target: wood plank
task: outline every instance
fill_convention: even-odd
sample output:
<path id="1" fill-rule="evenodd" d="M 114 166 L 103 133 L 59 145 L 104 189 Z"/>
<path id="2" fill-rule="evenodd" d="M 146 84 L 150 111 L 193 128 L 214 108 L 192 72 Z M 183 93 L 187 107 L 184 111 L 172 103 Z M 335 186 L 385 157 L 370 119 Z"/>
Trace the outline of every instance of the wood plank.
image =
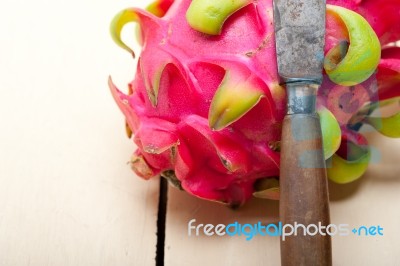
<path id="1" fill-rule="evenodd" d="M 381 225 L 384 229 L 384 236 L 377 237 L 367 236 L 333 236 L 333 257 L 334 265 L 400 265 L 400 255 L 398 251 L 398 237 L 400 233 L 400 214 L 397 210 L 400 203 L 398 192 L 400 188 L 399 166 L 398 159 L 400 155 L 400 140 L 389 139 L 374 133 L 367 133 L 369 140 L 374 149 L 374 160 L 365 176 L 358 181 L 347 185 L 337 185 L 330 182 L 331 214 L 331 222 L 335 224 L 345 223 L 352 227 Z M 239 210 L 231 210 L 216 203 L 207 202 L 190 196 L 170 187 L 168 201 L 166 235 L 166 266 L 201 265 L 215 266 L 220 265 L 234 266 L 239 265 L 280 265 L 279 239 L 275 237 L 263 236 L 258 236 L 248 242 L 243 237 L 216 236 L 208 237 L 204 235 L 188 237 L 188 222 L 192 219 L 196 219 L 196 224 L 204 223 L 219 224 L 227 224 L 237 221 L 241 223 L 255 223 L 259 221 L 266 223 L 270 223 L 279 221 L 277 202 L 270 201 L 254 200 Z M 377 157 L 380 152 L 381 158 Z"/>
<path id="2" fill-rule="evenodd" d="M 400 153 L 400 139 L 393 139 L 382 136 L 371 131 L 366 133 L 370 144 L 373 148 L 373 156 L 372 161 L 365 175 L 360 179 L 348 185 L 339 185 L 330 183 L 331 215 L 331 222 L 336 224 L 347 223 L 354 227 L 365 226 L 375 226 L 379 225 L 384 228 L 384 235 L 379 237 L 367 236 L 357 236 L 353 235 L 346 237 L 342 237 L 338 236 L 333 238 L 334 265 L 400 265 L 400 255 L 398 251 L 398 237 L 400 234 L 400 212 L 397 210 L 400 205 L 400 199 L 399 195 L 400 187 L 400 167 L 399 163 Z"/>
<path id="3" fill-rule="evenodd" d="M 107 76 L 113 74 L 115 82 L 122 87 L 133 78 L 134 66 L 130 55 L 118 48 L 111 40 L 108 30 L 111 17 L 122 8 L 131 6 L 131 2 L 125 1 L 117 6 L 111 1 L 55 1 L 41 0 L 20 5 L 19 1 L 6 1 L 7 8 L 0 9 L 0 22 L 4 27 L 0 53 L 1 62 L 0 111 L 0 266 L 29 265 L 82 265 L 154 265 L 159 181 L 155 180 L 147 182 L 135 177 L 127 163 L 134 150 L 133 142 L 125 137 L 123 116 L 114 102 L 107 86 Z"/>
<path id="4" fill-rule="evenodd" d="M 236 222 L 254 224 L 260 221 L 264 224 L 274 223 L 278 222 L 278 202 L 274 201 L 253 200 L 238 210 L 233 210 L 217 203 L 209 202 L 191 196 L 186 193 L 170 187 L 168 195 L 168 199 L 166 233 L 166 252 L 165 265 L 169 266 L 198 265 L 276 265 L 280 265 L 279 248 L 279 238 L 275 237 L 265 237 L 257 236 L 250 241 L 246 241 L 244 236 L 232 237 L 226 235 L 222 237 L 218 236 L 205 236 L 204 234 L 188 236 L 188 222 L 193 219 L 197 219 L 195 224 L 228 224 Z"/>

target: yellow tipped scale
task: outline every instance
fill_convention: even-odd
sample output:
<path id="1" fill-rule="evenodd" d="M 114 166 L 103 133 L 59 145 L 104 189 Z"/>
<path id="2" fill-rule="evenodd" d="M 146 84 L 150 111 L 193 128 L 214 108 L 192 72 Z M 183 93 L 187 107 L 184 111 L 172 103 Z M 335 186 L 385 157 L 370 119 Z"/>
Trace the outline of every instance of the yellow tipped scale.
<path id="1" fill-rule="evenodd" d="M 363 121 L 369 124 L 382 134 L 388 137 L 395 138 L 400 138 L 400 112 L 388 117 L 379 118 L 381 117 L 366 117 Z"/>
<path id="2" fill-rule="evenodd" d="M 161 17 L 165 15 L 166 11 L 161 8 L 162 0 L 157 0 L 149 4 L 146 8 L 146 10 L 158 17 Z"/>
<path id="3" fill-rule="evenodd" d="M 121 11 L 112 19 L 110 26 L 110 30 L 111 36 L 115 43 L 119 46 L 127 51 L 134 56 L 135 56 L 135 54 L 133 50 L 124 42 L 123 42 L 121 38 L 121 34 L 123 27 L 127 24 L 131 22 L 139 22 L 139 18 L 135 10 L 131 9 L 125 9 Z"/>
<path id="4" fill-rule="evenodd" d="M 255 184 L 255 191 L 252 195 L 257 198 L 275 200 L 279 200 L 280 191 L 279 188 L 279 182 L 278 178 L 273 177 L 271 178 L 267 178 L 258 180 Z"/>
<path id="5" fill-rule="evenodd" d="M 371 156 L 370 150 L 368 146 L 362 148 L 352 143 L 346 145 L 348 145 L 351 155 L 348 159 L 343 158 L 337 154 L 334 154 L 330 160 L 330 165 L 327 169 L 327 175 L 330 180 L 336 183 L 340 184 L 344 184 L 352 182 L 360 178 L 364 174 L 367 169 Z"/>
<path id="6" fill-rule="evenodd" d="M 211 35 L 218 35 L 221 33 L 222 27 L 227 18 L 238 10 L 251 3 L 251 0 L 193 0 L 186 14 L 187 21 L 192 28 L 200 32 Z"/>
<path id="7" fill-rule="evenodd" d="M 359 111 L 355 117 L 355 121 L 365 123 L 370 125 L 380 133 L 385 136 L 393 138 L 400 138 L 400 112 L 398 111 L 400 102 L 400 97 L 396 97 L 394 98 L 388 99 L 381 101 L 376 102 L 372 102 L 366 105 Z M 384 117 L 382 117 L 378 114 L 382 111 L 380 110 L 375 117 L 375 110 L 388 107 L 389 105 L 391 108 L 396 107 L 397 113 L 392 114 Z M 372 116 L 368 115 L 372 113 Z"/>
<path id="8" fill-rule="evenodd" d="M 209 121 L 210 127 L 214 130 L 220 130 L 231 124 L 239 119 L 255 106 L 260 100 L 264 94 L 262 90 L 256 87 L 251 84 L 252 80 L 251 78 L 244 80 L 238 79 L 236 74 L 230 72 L 232 71 L 227 70 L 225 76 L 212 101 L 209 113 Z"/>
<path id="9" fill-rule="evenodd" d="M 341 130 L 339 125 L 336 119 L 332 113 L 326 108 L 322 107 L 317 112 L 319 116 L 321 125 L 322 136 L 323 140 L 323 144 L 324 156 L 325 160 L 328 159 L 339 149 L 341 141 Z"/>
<path id="10" fill-rule="evenodd" d="M 337 84 L 345 86 L 352 86 L 361 83 L 370 77 L 375 71 L 379 62 L 381 54 L 381 49 L 379 40 L 374 31 L 367 21 L 362 16 L 355 12 L 339 6 L 327 5 L 327 12 L 330 12 L 338 16 L 343 22 L 348 30 L 350 42 L 349 46 L 347 46 L 342 42 L 328 52 L 324 61 L 324 69 L 331 80 Z M 347 50 L 347 53 L 343 53 Z"/>

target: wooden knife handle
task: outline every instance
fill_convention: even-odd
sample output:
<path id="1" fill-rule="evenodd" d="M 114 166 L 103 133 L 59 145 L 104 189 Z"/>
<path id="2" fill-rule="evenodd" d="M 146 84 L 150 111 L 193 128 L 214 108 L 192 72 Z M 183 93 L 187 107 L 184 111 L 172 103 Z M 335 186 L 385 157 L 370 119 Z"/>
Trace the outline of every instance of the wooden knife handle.
<path id="1" fill-rule="evenodd" d="M 283 225 L 288 224 L 295 225 L 295 223 L 307 226 L 311 224 L 325 226 L 330 225 L 328 193 L 326 172 L 322 144 L 322 136 L 319 118 L 318 114 L 295 114 L 286 116 L 283 123 L 281 146 L 280 197 L 280 219 Z M 303 227 L 298 227 L 297 232 L 297 236 L 286 236 L 284 242 L 281 236 L 281 262 L 282 266 L 296 265 L 297 266 L 319 266 L 332 265 L 331 238 L 327 233 L 325 229 L 320 230 L 327 235 L 324 236 L 318 232 L 315 236 L 308 235 L 304 236 L 303 232 Z M 313 225 L 309 230 L 312 234 L 316 231 Z M 290 228 L 286 228 L 286 232 L 289 232 Z"/>

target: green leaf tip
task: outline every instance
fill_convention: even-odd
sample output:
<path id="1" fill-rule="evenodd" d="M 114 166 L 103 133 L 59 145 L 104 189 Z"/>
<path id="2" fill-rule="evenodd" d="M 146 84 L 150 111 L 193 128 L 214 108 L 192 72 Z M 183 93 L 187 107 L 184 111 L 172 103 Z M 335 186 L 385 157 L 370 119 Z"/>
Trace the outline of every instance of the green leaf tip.
<path id="1" fill-rule="evenodd" d="M 264 94 L 262 90 L 256 87 L 252 83 L 252 79 L 250 78 L 243 80 L 232 77 L 231 73 L 227 71 L 223 80 L 212 101 L 209 113 L 209 125 L 214 130 L 220 130 L 231 124 L 239 119 L 255 106 L 260 100 Z"/>
<path id="2" fill-rule="evenodd" d="M 348 30 L 350 42 L 346 47 L 345 41 L 340 43 L 329 51 L 326 56 L 324 62 L 324 67 L 327 74 L 331 80 L 337 84 L 345 86 L 352 86 L 360 83 L 366 80 L 375 72 L 381 57 L 381 48 L 379 40 L 375 32 L 366 20 L 362 16 L 355 12 L 342 7 L 331 5 L 327 5 L 327 12 L 331 12 L 337 15 L 343 22 Z M 342 54 L 348 52 L 344 55 Z"/>
<path id="3" fill-rule="evenodd" d="M 121 33 L 124 26 L 129 23 L 132 22 L 139 22 L 139 18 L 135 10 L 131 9 L 125 9 L 121 11 L 112 19 L 110 26 L 110 30 L 111 36 L 115 43 L 122 48 L 129 52 L 133 57 L 135 56 L 134 52 L 126 43 L 122 41 L 121 37 Z"/>
<path id="4" fill-rule="evenodd" d="M 323 146 L 325 160 L 329 158 L 339 149 L 341 141 L 341 130 L 339 124 L 333 114 L 325 107 L 320 107 L 318 113 L 320 118 L 321 128 L 323 140 Z"/>
<path id="5" fill-rule="evenodd" d="M 371 154 L 370 147 L 366 145 L 359 146 L 351 142 L 347 142 L 347 158 L 342 158 L 339 154 L 335 154 L 328 160 L 327 175 L 330 180 L 336 183 L 340 184 L 344 184 L 352 182 L 360 178 L 366 171 L 371 158 Z"/>
<path id="6" fill-rule="evenodd" d="M 158 17 L 163 17 L 166 13 L 172 4 L 173 4 L 174 0 L 155 0 L 155 1 L 149 4 L 146 8 L 147 11 L 153 14 Z"/>
<path id="7" fill-rule="evenodd" d="M 258 179 L 254 186 L 255 190 L 256 191 L 252 193 L 254 197 L 264 199 L 279 200 L 280 195 L 279 180 L 273 177 L 271 178 Z"/>
<path id="8" fill-rule="evenodd" d="M 385 136 L 393 138 L 400 138 L 400 112 L 388 117 L 367 117 L 364 119 L 364 123 L 365 122 L 373 127 L 379 132 Z"/>
<path id="9" fill-rule="evenodd" d="M 223 25 L 227 18 L 240 9 L 252 2 L 251 0 L 193 0 L 189 7 L 187 11 L 186 16 L 187 21 L 192 28 L 200 32 L 211 35 L 220 35 Z"/>

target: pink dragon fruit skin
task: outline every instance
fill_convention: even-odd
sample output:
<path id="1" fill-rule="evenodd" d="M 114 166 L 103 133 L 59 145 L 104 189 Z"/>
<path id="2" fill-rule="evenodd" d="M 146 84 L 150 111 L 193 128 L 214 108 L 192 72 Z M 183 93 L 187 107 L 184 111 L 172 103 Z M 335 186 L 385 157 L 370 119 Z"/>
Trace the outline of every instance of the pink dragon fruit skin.
<path id="1" fill-rule="evenodd" d="M 221 35 L 211 36 L 195 30 L 187 23 L 186 16 L 191 0 L 160 1 L 160 10 L 167 12 L 159 17 L 140 9 L 132 9 L 140 25 L 142 46 L 135 79 L 129 85 L 129 94 L 123 94 L 109 79 L 109 85 L 115 100 L 125 116 L 129 128 L 133 133 L 133 139 L 138 148 L 131 160 L 132 169 L 140 176 L 146 179 L 161 175 L 166 176 L 182 189 L 195 196 L 236 206 L 242 204 L 253 195 L 257 181 L 279 177 L 279 145 L 282 120 L 286 111 L 285 89 L 279 85 L 277 71 L 272 11 L 272 0 L 249 1 L 247 5 L 235 12 L 224 22 Z M 318 104 L 327 107 L 335 116 L 342 128 L 343 134 L 351 131 L 347 126 L 353 115 L 368 101 L 399 96 L 400 51 L 397 47 L 384 52 L 376 75 L 362 83 L 361 89 L 339 86 L 326 79 L 319 92 Z M 364 15 L 380 38 L 381 44 L 400 39 L 399 1 L 370 0 L 358 1 L 332 1 L 327 3 L 346 7 Z M 334 18 L 327 18 L 326 52 L 346 38 L 346 34 Z M 386 13 L 376 11 L 381 3 Z M 390 27 L 389 23 L 397 23 L 395 27 Z M 378 93 L 375 85 L 378 78 Z M 352 135 L 360 134 L 352 130 Z M 342 97 L 350 92 L 349 97 Z"/>

